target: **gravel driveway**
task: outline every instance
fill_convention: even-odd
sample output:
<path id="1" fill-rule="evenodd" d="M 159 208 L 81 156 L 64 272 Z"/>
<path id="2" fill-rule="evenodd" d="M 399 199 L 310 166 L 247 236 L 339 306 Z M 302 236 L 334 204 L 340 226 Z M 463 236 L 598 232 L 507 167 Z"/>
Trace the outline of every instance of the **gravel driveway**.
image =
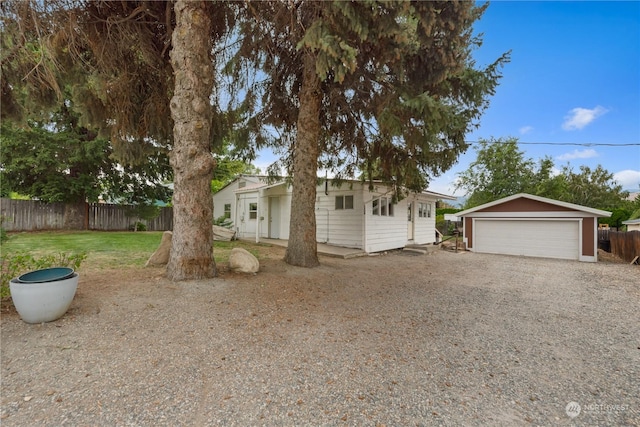
<path id="1" fill-rule="evenodd" d="M 40 325 L 27 325 L 14 313 L 3 314 L 1 324 L 2 426 L 198 426 L 221 425 L 253 426 L 354 425 L 365 426 L 474 425 L 640 425 L 640 267 L 623 264 L 579 262 L 440 252 L 421 257 L 395 252 L 386 255 L 345 260 L 322 258 L 322 266 L 311 270 L 291 267 L 278 260 L 267 260 L 257 276 L 226 275 L 211 281 L 172 283 L 161 277 L 160 270 L 82 272 L 79 290 L 69 312 L 59 321 Z"/>

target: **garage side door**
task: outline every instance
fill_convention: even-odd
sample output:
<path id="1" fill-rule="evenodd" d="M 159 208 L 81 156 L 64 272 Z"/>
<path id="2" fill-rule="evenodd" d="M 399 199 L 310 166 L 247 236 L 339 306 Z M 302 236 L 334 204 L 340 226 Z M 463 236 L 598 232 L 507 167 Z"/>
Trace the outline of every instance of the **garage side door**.
<path id="1" fill-rule="evenodd" d="M 566 259 L 579 260 L 579 221 L 503 220 L 486 220 L 476 219 L 474 228 L 475 232 L 474 248 L 476 252 Z"/>

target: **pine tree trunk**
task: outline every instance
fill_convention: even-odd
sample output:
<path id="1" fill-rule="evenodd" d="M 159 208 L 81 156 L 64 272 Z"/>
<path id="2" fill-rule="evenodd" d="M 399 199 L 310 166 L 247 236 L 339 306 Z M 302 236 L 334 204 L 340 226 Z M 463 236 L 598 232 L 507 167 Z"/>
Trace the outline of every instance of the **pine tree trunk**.
<path id="1" fill-rule="evenodd" d="M 316 73 L 315 62 L 315 57 L 312 53 L 306 52 L 304 60 L 303 81 L 299 96 L 300 106 L 297 124 L 297 135 L 293 155 L 293 176 L 292 199 L 289 239 L 284 261 L 291 265 L 306 267 L 314 267 L 319 265 L 317 254 L 315 204 L 317 180 L 318 142 L 320 134 L 320 109 L 322 98 L 320 81 Z"/>
<path id="2" fill-rule="evenodd" d="M 66 230 L 83 230 L 87 229 L 86 224 L 87 203 L 83 201 L 77 202 L 65 203 L 64 209 L 63 220 L 63 228 Z"/>
<path id="3" fill-rule="evenodd" d="M 213 176 L 214 162 L 210 152 L 211 110 L 209 98 L 213 87 L 213 68 L 210 56 L 210 45 L 211 21 L 206 12 L 205 2 L 179 0 L 175 2 L 176 24 L 172 39 L 171 61 L 175 76 L 175 90 L 170 104 L 174 127 L 174 145 L 170 159 L 174 174 L 173 212 L 174 216 L 172 245 L 167 270 L 168 277 L 173 281 L 214 277 L 216 272 L 213 256 L 213 207 L 210 183 Z"/>

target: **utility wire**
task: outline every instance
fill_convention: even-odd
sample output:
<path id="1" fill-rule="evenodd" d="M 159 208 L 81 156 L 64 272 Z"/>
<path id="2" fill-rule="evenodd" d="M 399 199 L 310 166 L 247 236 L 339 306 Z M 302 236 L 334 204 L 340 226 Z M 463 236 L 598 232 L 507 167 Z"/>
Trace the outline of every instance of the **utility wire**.
<path id="1" fill-rule="evenodd" d="M 525 145 L 546 145 L 569 146 L 582 146 L 586 147 L 601 146 L 620 147 L 633 146 L 640 146 L 640 143 L 581 143 L 559 142 L 534 142 L 512 141 L 497 141 L 485 141 L 491 144 L 509 144 L 514 143 Z M 465 141 L 472 145 L 481 143 L 478 141 Z"/>

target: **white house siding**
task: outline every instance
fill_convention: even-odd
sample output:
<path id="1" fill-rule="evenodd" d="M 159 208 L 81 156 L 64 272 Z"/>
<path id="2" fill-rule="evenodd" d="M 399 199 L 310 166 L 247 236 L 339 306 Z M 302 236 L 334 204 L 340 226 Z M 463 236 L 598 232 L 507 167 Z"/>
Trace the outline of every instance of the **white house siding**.
<path id="1" fill-rule="evenodd" d="M 231 215 L 230 219 L 233 221 L 235 217 L 235 202 L 236 198 L 235 194 L 235 190 L 237 190 L 237 185 L 230 185 L 220 190 L 215 196 L 214 201 L 214 211 L 213 215 L 214 219 L 216 219 L 224 215 L 224 204 L 231 204 Z"/>
<path id="2" fill-rule="evenodd" d="M 325 187 L 322 185 L 317 187 L 316 208 L 316 241 L 339 246 L 354 248 L 362 248 L 363 240 L 362 236 L 363 228 L 363 194 L 359 184 L 355 185 L 350 189 L 348 183 L 338 188 L 329 186 L 328 191 L 328 195 L 325 194 Z M 336 210 L 335 205 L 335 200 L 337 196 L 350 196 L 354 198 L 353 209 L 346 209 Z"/>
<path id="3" fill-rule="evenodd" d="M 372 215 L 372 200 L 382 197 L 391 198 L 392 194 L 383 186 L 379 186 L 370 191 L 367 184 L 356 182 L 346 182 L 340 187 L 320 185 L 316 188 L 316 237 L 318 242 L 339 246 L 363 249 L 367 252 L 376 252 L 404 247 L 408 243 L 428 244 L 435 240 L 435 196 L 423 194 L 413 194 L 393 206 L 393 215 Z M 246 181 L 246 186 L 241 188 L 236 180 L 224 188 L 214 196 L 214 217 L 218 218 L 224 214 L 224 204 L 231 204 L 231 218 L 240 239 L 273 238 L 288 240 L 291 212 L 291 188 L 285 184 L 269 186 L 261 182 L 259 177 L 253 177 L 255 182 Z M 407 207 L 409 202 L 431 203 L 431 217 L 419 217 L 417 203 L 414 204 L 414 215 L 413 238 L 409 241 L 408 234 Z M 353 195 L 353 209 L 336 209 L 336 196 L 348 196 Z M 251 213 L 249 208 L 251 203 L 258 203 L 255 218 L 251 218 Z"/>
<path id="4" fill-rule="evenodd" d="M 372 215 L 372 200 L 382 196 L 390 196 L 391 194 L 383 194 L 375 192 L 370 192 L 365 189 L 363 193 L 365 204 L 365 251 L 369 253 L 400 248 L 404 247 L 407 242 L 407 199 L 402 200 L 398 204 L 394 205 L 394 212 L 393 216 Z"/>
<path id="5" fill-rule="evenodd" d="M 231 204 L 231 214 L 230 218 L 234 223 L 234 227 L 236 226 L 235 222 L 237 205 L 236 207 L 236 192 L 240 187 L 240 183 L 244 182 L 244 185 L 250 186 L 256 183 L 260 182 L 259 178 L 254 176 L 248 176 L 233 181 L 214 195 L 214 210 L 213 217 L 216 219 L 224 215 L 224 204 Z"/>

